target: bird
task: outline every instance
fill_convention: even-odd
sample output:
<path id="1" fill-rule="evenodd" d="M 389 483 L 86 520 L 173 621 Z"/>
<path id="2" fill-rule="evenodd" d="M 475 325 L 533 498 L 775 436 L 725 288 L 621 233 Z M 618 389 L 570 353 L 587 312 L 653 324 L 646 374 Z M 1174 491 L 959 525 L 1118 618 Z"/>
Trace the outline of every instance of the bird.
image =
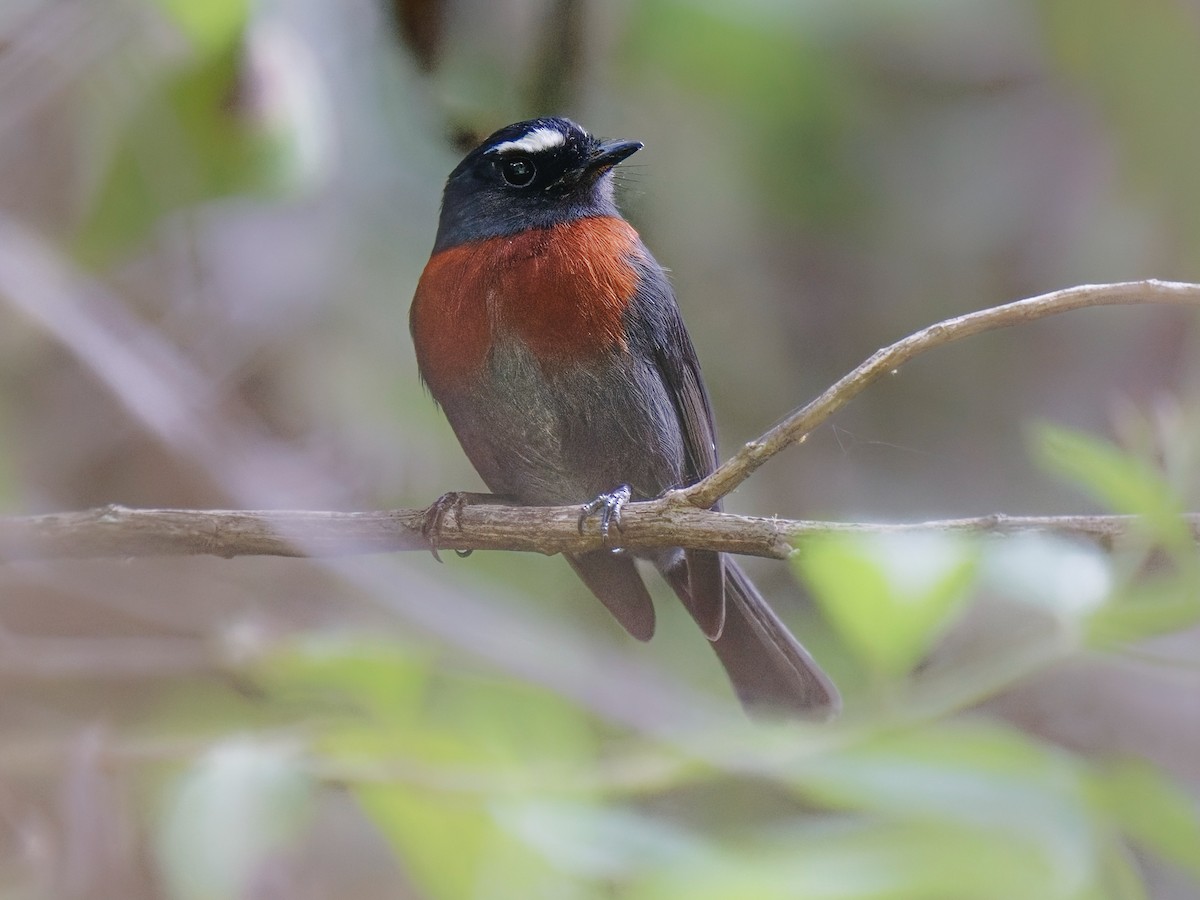
<path id="1" fill-rule="evenodd" d="M 581 505 L 581 517 L 598 514 L 605 537 L 626 501 L 653 498 L 701 480 L 718 465 L 713 413 L 698 359 L 667 276 L 615 203 L 613 169 L 644 146 L 633 140 L 601 140 L 570 119 L 551 115 L 501 127 L 463 157 L 446 180 L 433 250 L 418 282 L 410 309 L 410 328 L 421 378 L 491 493 L 523 505 Z M 716 652 L 744 709 L 755 718 L 829 719 L 841 708 L 838 690 L 733 559 L 715 551 L 673 548 L 643 553 L 673 589 Z M 631 636 L 648 642 L 657 623 L 653 602 L 631 553 L 608 547 L 565 555 L 570 566 Z"/>

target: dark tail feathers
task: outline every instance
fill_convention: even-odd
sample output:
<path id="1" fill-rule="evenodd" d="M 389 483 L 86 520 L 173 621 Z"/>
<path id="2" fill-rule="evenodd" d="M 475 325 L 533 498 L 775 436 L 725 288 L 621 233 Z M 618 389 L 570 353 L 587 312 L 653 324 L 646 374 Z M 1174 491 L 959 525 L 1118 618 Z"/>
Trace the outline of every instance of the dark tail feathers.
<path id="1" fill-rule="evenodd" d="M 792 716 L 813 720 L 828 720 L 840 710 L 841 702 L 837 689 L 805 649 L 775 614 L 753 584 L 733 559 L 725 557 L 725 621 L 721 636 L 711 643 L 725 669 L 739 699 L 748 712 L 765 717 Z M 688 585 L 686 565 L 679 565 L 665 575 L 675 590 L 683 599 Z"/>

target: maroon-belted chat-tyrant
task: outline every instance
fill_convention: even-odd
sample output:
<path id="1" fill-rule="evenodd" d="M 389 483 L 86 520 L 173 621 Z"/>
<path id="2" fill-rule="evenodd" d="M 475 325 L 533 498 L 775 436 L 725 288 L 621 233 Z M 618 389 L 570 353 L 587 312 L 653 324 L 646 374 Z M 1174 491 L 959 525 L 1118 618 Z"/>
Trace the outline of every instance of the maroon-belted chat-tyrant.
<path id="1" fill-rule="evenodd" d="M 409 317 L 421 376 L 447 417 L 469 459 L 491 491 L 527 505 L 583 504 L 584 512 L 601 511 L 604 527 L 625 499 L 648 499 L 703 478 L 718 465 L 713 417 L 697 357 L 667 277 L 614 202 L 612 169 L 643 146 L 637 141 L 601 141 L 567 118 L 551 117 L 516 123 L 494 133 L 462 160 L 447 179 L 434 249 L 416 290 Z M 713 647 L 748 711 L 823 718 L 835 713 L 841 701 L 833 684 L 772 610 L 735 561 L 717 552 L 675 548 L 644 553 L 673 588 Z M 632 636 L 649 641 L 656 625 L 653 603 L 630 553 L 603 549 L 566 557 L 573 569 Z"/>

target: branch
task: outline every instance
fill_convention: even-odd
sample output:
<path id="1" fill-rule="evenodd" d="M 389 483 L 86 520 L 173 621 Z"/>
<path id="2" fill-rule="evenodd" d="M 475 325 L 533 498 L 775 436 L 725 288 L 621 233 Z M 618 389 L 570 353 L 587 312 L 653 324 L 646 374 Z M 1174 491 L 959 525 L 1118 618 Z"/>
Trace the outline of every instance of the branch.
<path id="1" fill-rule="evenodd" d="M 668 493 L 660 502 L 677 504 L 683 502 L 706 509 L 734 490 L 770 458 L 792 444 L 801 441 L 829 417 L 874 382 L 927 351 L 973 335 L 1087 307 L 1123 305 L 1163 304 L 1200 306 L 1200 285 L 1152 280 L 1134 282 L 1077 286 L 940 321 L 880 350 L 805 406 L 795 411 L 761 437 L 744 445 L 740 451 L 706 478 L 689 487 Z"/>
<path id="2" fill-rule="evenodd" d="M 425 509 L 360 512 L 310 511 L 239 511 L 129 508 L 110 506 L 89 511 L 0 518 L 0 559 L 119 558 L 180 555 L 322 557 L 430 549 L 423 532 Z M 1001 515 L 901 524 L 842 523 L 751 517 L 644 501 L 625 507 L 619 545 L 636 550 L 681 546 L 781 559 L 792 555 L 796 541 L 807 536 L 838 533 L 891 534 L 920 532 L 984 534 L 1048 533 L 1097 541 L 1107 546 L 1132 532 L 1138 519 L 1130 516 L 1078 516 L 1026 517 Z M 592 551 L 604 546 L 595 526 L 578 533 L 579 507 L 524 507 L 473 505 L 447 517 L 438 547 L 446 550 L 481 549 L 553 553 Z M 1200 541 L 1200 513 L 1186 517 L 1195 539 Z"/>
<path id="3" fill-rule="evenodd" d="M 880 350 L 808 404 L 751 443 L 704 480 L 656 500 L 627 506 L 619 544 L 632 550 L 682 546 L 778 558 L 787 558 L 797 537 L 841 531 L 884 533 L 915 531 L 998 533 L 1038 531 L 1096 539 L 1108 543 L 1131 531 L 1133 519 L 1118 516 L 1027 518 L 1000 515 L 903 525 L 848 524 L 755 518 L 709 512 L 708 507 L 737 487 L 770 457 L 803 438 L 869 385 L 925 351 L 986 331 L 1090 306 L 1168 304 L 1200 306 L 1200 285 L 1153 281 L 1075 287 L 941 321 Z M 136 510 L 113 506 L 98 510 L 27 517 L 0 518 L 0 559 L 117 557 L 207 554 L 222 556 L 261 555 L 314 557 L 430 548 L 421 530 L 427 514 L 418 509 L 371 512 Z M 533 508 L 480 505 L 464 507 L 449 518 L 438 545 L 446 549 L 502 549 L 547 553 L 582 552 L 603 546 L 594 528 L 578 534 L 578 507 Z M 1200 538 L 1200 518 L 1187 517 L 1194 535 Z"/>

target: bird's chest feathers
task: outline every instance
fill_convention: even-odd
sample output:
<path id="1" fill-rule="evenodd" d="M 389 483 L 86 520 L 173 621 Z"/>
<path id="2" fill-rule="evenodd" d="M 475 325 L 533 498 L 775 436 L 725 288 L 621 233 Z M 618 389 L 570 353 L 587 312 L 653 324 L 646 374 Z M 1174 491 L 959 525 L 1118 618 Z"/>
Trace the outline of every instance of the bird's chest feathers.
<path id="1" fill-rule="evenodd" d="M 638 286 L 638 274 L 633 265 L 641 246 L 634 229 L 620 218 L 596 216 L 544 229 L 462 245 L 437 253 L 427 265 L 412 305 L 411 322 L 422 372 L 433 390 L 464 385 L 481 374 L 493 350 L 515 344 L 523 346 L 547 376 L 599 356 L 627 350 L 623 315 Z"/>

